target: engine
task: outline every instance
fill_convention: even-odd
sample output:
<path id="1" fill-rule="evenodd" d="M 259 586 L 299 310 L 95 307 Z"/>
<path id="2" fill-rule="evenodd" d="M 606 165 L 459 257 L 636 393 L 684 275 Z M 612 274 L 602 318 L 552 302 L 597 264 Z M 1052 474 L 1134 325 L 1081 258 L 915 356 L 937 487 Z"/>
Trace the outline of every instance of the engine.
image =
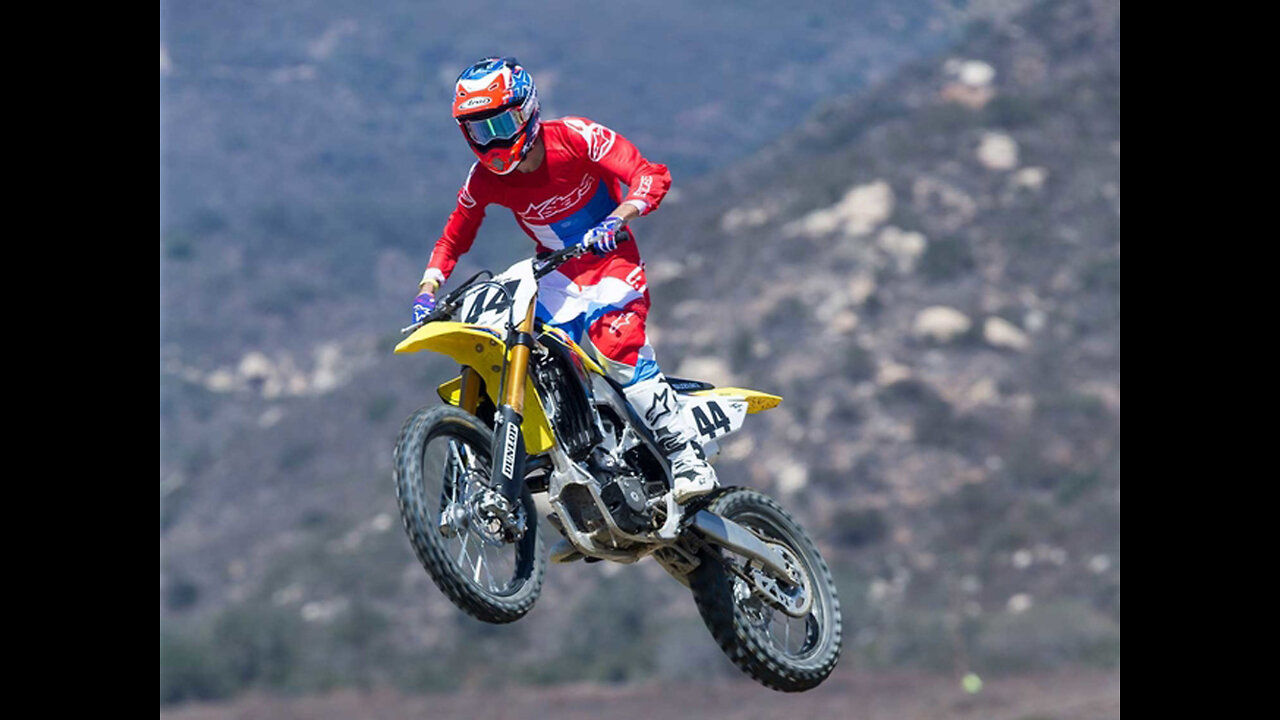
<path id="1" fill-rule="evenodd" d="M 661 497 L 666 493 L 666 485 L 660 480 L 656 481 L 648 480 L 627 463 L 619 463 L 608 453 L 602 449 L 596 449 L 589 459 L 589 464 L 596 478 L 600 480 L 600 496 L 617 526 L 627 533 L 639 534 L 655 528 L 656 524 L 650 500 Z"/>

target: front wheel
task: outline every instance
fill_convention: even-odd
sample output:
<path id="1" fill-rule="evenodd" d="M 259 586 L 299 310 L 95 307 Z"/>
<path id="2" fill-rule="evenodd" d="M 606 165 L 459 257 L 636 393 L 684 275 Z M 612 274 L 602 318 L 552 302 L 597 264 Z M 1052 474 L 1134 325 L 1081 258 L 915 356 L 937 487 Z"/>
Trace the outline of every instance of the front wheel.
<path id="1" fill-rule="evenodd" d="M 546 566 L 534 503 L 527 487 L 522 493 L 520 507 L 508 508 L 500 487 L 496 488 L 489 481 L 491 462 L 491 431 L 474 416 L 450 405 L 417 410 L 405 423 L 395 446 L 394 465 L 397 496 L 403 523 L 417 557 L 443 593 L 463 611 L 488 623 L 511 623 L 528 613 L 539 594 Z M 506 519 L 514 517 L 524 531 L 513 539 Z"/>
<path id="2" fill-rule="evenodd" d="M 740 669 L 766 686 L 779 691 L 798 692 L 814 688 L 831 674 L 841 653 L 841 615 L 835 586 L 827 565 L 803 530 L 777 503 L 764 494 L 744 488 L 730 488 L 713 498 L 705 508 L 711 512 L 740 524 L 780 551 L 794 572 L 788 582 L 779 583 L 740 556 L 717 546 L 709 546 L 700 553 L 701 561 L 690 577 L 690 586 L 704 622 L 725 653 Z M 778 601 L 781 597 L 795 602 L 789 609 Z"/>

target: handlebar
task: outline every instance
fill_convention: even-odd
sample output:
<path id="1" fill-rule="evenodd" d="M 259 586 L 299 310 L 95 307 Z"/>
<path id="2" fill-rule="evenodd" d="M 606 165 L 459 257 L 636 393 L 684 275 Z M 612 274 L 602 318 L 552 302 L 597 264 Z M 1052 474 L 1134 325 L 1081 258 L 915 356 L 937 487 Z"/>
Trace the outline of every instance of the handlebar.
<path id="1" fill-rule="evenodd" d="M 581 256 L 590 251 L 593 246 L 586 243 L 568 246 L 560 250 L 554 251 L 536 260 L 541 264 L 535 269 L 534 278 L 539 279 L 558 268 L 566 262 Z M 627 228 L 623 228 L 616 233 L 617 242 L 621 244 L 633 239 L 630 232 Z"/>
<path id="2" fill-rule="evenodd" d="M 421 321 L 401 329 L 402 335 L 414 331 L 426 324 L 448 318 L 456 311 L 462 295 L 481 275 L 487 274 L 493 278 L 493 273 L 485 269 L 474 275 L 439 301 L 436 308 Z M 557 269 L 565 263 L 581 256 L 592 250 L 593 245 L 577 243 L 534 259 L 538 264 L 534 271 L 534 279 L 539 279 Z M 616 233 L 616 239 L 619 244 L 633 240 L 633 236 L 627 228 L 623 228 Z"/>

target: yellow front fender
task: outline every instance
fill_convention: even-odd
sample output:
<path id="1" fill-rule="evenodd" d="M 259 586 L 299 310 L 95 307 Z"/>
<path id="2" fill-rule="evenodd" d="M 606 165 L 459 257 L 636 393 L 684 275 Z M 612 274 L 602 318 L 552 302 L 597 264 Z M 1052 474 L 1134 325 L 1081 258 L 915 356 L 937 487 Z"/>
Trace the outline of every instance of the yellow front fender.
<path id="1" fill-rule="evenodd" d="M 448 356 L 462 365 L 471 367 L 479 373 L 484 381 L 487 393 L 496 406 L 499 402 L 497 394 L 501 384 L 504 345 L 496 331 L 484 327 L 455 322 L 432 322 L 420 328 L 396 346 L 394 353 L 409 353 L 428 350 Z M 534 454 L 547 451 L 555 444 L 554 436 L 532 382 L 526 379 L 526 398 L 522 428 L 527 453 Z"/>

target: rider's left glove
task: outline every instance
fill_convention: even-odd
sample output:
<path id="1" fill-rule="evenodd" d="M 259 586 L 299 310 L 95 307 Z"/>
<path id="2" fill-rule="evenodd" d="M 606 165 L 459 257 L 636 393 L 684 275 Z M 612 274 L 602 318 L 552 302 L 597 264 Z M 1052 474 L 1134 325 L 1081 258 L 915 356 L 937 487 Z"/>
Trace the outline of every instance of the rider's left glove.
<path id="1" fill-rule="evenodd" d="M 436 308 L 436 301 L 434 295 L 430 292 L 423 291 L 415 298 L 412 311 L 414 324 L 420 322 Z"/>
<path id="2" fill-rule="evenodd" d="M 585 234 L 583 242 L 591 246 L 592 252 L 599 257 L 603 257 L 617 248 L 617 233 L 622 228 L 623 220 L 616 216 L 611 215 Z"/>

